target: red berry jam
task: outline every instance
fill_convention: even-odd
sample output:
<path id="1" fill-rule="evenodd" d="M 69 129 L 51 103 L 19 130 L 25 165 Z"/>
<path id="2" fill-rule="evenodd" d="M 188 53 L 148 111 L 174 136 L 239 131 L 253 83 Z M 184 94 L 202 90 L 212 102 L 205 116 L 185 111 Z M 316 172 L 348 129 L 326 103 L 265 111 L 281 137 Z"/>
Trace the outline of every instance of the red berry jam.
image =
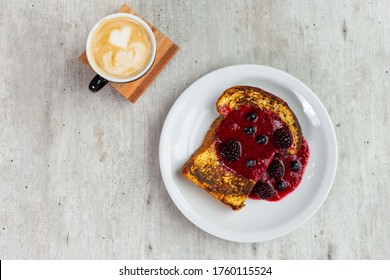
<path id="1" fill-rule="evenodd" d="M 216 138 L 216 148 L 223 167 L 228 169 L 244 177 L 252 179 L 258 182 L 249 196 L 251 198 L 272 201 L 276 201 L 281 199 L 291 192 L 298 186 L 302 179 L 310 155 L 308 144 L 303 137 L 301 147 L 296 155 L 285 155 L 286 145 L 291 145 L 292 141 L 290 133 L 284 122 L 282 122 L 278 115 L 271 111 L 247 106 L 241 106 L 239 110 L 232 111 L 228 110 L 224 119 L 221 123 L 217 131 Z"/>
<path id="2" fill-rule="evenodd" d="M 268 184 L 272 187 L 274 191 L 272 197 L 264 199 L 270 201 L 277 201 L 281 199 L 290 193 L 297 188 L 300 183 L 302 179 L 309 159 L 310 153 L 309 147 L 306 139 L 302 136 L 302 144 L 297 154 L 293 155 L 288 155 L 284 156 L 280 154 L 275 154 L 275 160 L 279 160 L 283 163 L 284 167 L 284 175 L 278 178 L 273 178 L 269 172 L 265 172 L 259 182 Z M 256 191 L 256 186 L 248 197 L 255 199 L 263 199 Z"/>
<path id="3" fill-rule="evenodd" d="M 272 136 L 274 131 L 281 128 L 286 128 L 286 126 L 275 113 L 267 110 L 262 110 L 258 108 L 254 108 L 247 106 L 241 106 L 239 110 L 229 112 L 221 123 L 217 131 L 216 148 L 219 152 L 220 160 L 225 167 L 230 169 L 242 176 L 248 178 L 258 181 L 266 170 L 276 153 L 281 151 Z M 233 151 L 230 153 L 224 149 L 227 143 L 232 140 L 240 143 L 241 149 L 239 158 L 234 158 L 223 156 L 226 154 L 238 154 Z"/>

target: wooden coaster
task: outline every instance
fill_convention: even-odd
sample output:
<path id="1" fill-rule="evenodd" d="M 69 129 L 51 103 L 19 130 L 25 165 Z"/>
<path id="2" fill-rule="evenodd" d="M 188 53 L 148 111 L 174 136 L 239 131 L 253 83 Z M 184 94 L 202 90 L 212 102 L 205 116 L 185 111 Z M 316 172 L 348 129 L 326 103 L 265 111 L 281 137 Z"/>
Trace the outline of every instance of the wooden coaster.
<path id="1" fill-rule="evenodd" d="M 117 12 L 134 14 L 142 19 L 149 25 L 153 32 L 155 36 L 156 42 L 156 55 L 155 60 L 148 72 L 140 78 L 134 81 L 127 83 L 116 83 L 110 82 L 109 85 L 113 87 L 117 91 L 128 100 L 134 104 L 137 100 L 143 93 L 146 89 L 153 81 L 165 67 L 178 51 L 179 47 L 170 40 L 163 34 L 147 21 L 132 9 L 128 6 L 125 3 Z M 89 66 L 85 50 L 79 58 L 82 63 Z"/>

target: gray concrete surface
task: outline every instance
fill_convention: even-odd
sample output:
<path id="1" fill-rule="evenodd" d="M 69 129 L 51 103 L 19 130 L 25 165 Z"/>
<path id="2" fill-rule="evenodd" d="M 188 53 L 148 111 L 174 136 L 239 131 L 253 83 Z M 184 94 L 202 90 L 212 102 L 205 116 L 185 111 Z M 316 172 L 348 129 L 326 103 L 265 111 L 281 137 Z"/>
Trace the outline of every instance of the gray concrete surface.
<path id="1" fill-rule="evenodd" d="M 180 52 L 135 105 L 130 104 L 108 87 L 96 95 L 88 92 L 87 85 L 93 74 L 78 62 L 88 31 L 98 19 L 114 11 L 123 4 L 123 0 L 91 1 L 36 1 L 0 0 L 0 259 L 7 259 L 230 259 L 234 258 L 277 259 L 390 259 L 390 253 L 390 139 L 389 135 L 390 5 L 389 0 L 367 1 L 204 1 L 127 1 L 134 8 L 180 46 Z M 158 142 L 164 119 L 174 101 L 189 84 L 210 71 L 224 66 L 243 63 L 265 64 L 291 73 L 310 87 L 325 105 L 335 125 L 339 146 L 339 167 L 333 188 L 324 205 L 310 221 L 289 235 L 269 242 L 254 244 L 240 244 L 220 240 L 200 230 L 185 218 L 172 202 L 163 184 L 158 161 Z"/>

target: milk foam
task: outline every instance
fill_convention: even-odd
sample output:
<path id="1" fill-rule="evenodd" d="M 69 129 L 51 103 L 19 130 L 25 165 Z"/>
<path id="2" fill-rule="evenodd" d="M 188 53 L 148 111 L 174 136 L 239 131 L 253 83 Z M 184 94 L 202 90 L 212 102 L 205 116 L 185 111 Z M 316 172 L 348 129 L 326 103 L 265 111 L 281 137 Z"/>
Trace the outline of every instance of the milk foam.
<path id="1" fill-rule="evenodd" d="M 143 70 L 150 61 L 152 53 L 152 45 L 148 32 L 139 24 L 131 19 L 123 17 L 124 18 L 115 18 L 102 23 L 95 32 L 91 44 L 91 50 L 95 62 L 102 71 L 108 75 L 117 78 L 126 78 L 134 76 Z"/>
<path id="2" fill-rule="evenodd" d="M 112 30 L 110 34 L 109 40 L 112 45 L 120 47 L 124 49 L 126 49 L 131 35 L 131 29 L 129 26 L 125 26 L 120 30 Z"/>
<path id="3" fill-rule="evenodd" d="M 106 72 L 111 74 L 120 76 L 124 73 L 130 69 L 139 69 L 143 66 L 146 49 L 144 45 L 140 43 L 133 43 L 129 45 L 128 50 L 121 50 L 115 53 L 112 51 L 106 52 L 103 56 L 103 68 Z"/>

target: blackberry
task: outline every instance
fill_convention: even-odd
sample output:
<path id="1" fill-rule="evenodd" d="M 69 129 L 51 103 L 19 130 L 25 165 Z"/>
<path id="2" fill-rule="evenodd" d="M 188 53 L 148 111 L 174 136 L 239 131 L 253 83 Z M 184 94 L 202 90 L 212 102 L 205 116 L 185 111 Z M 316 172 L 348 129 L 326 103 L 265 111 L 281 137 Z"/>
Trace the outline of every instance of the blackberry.
<path id="1" fill-rule="evenodd" d="M 255 185 L 253 189 L 253 193 L 258 197 L 266 200 L 272 198 L 274 195 L 274 191 L 272 187 L 267 183 L 260 181 L 258 181 Z"/>
<path id="2" fill-rule="evenodd" d="M 233 162 L 238 160 L 241 155 L 241 145 L 239 141 L 235 140 L 229 140 L 225 142 L 223 142 L 220 146 L 220 151 L 223 157 L 225 157 L 229 162 Z"/>
<path id="3" fill-rule="evenodd" d="M 275 159 L 270 164 L 267 170 L 267 172 L 271 178 L 279 178 L 283 176 L 285 172 L 285 168 L 283 163 L 279 160 Z"/>
<path id="4" fill-rule="evenodd" d="M 279 146 L 281 148 L 286 149 L 290 147 L 293 143 L 292 135 L 290 133 L 288 129 L 284 128 L 280 128 L 280 129 L 275 130 L 273 134 L 273 137 L 278 147 Z"/>

